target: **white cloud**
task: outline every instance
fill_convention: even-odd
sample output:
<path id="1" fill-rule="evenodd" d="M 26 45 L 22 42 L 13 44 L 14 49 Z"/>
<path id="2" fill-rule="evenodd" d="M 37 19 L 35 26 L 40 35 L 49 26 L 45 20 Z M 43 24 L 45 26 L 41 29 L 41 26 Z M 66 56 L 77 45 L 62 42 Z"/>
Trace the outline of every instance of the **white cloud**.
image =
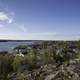
<path id="1" fill-rule="evenodd" d="M 19 30 L 21 30 L 23 32 L 27 32 L 27 30 L 24 24 L 20 23 L 22 24 L 17 23 L 16 19 L 15 21 L 14 18 L 15 13 L 13 12 L 8 12 L 10 11 L 4 12 L 6 11 L 1 11 L 0 14 L 0 28 L 5 27 L 7 25 L 11 24 L 19 28 Z"/>
<path id="2" fill-rule="evenodd" d="M 1 12 L 0 13 L 0 19 L 1 21 L 8 20 L 8 17 L 5 13 Z"/>
<path id="3" fill-rule="evenodd" d="M 13 18 L 8 14 L 4 12 L 0 12 L 0 22 L 4 22 L 11 23 L 13 22 Z"/>
<path id="4" fill-rule="evenodd" d="M 8 23 L 12 23 L 13 21 L 12 17 L 11 20 L 9 17 Z"/>
<path id="5" fill-rule="evenodd" d="M 24 32 L 28 31 L 27 30 L 25 26 L 26 25 L 22 25 L 18 27 Z"/>

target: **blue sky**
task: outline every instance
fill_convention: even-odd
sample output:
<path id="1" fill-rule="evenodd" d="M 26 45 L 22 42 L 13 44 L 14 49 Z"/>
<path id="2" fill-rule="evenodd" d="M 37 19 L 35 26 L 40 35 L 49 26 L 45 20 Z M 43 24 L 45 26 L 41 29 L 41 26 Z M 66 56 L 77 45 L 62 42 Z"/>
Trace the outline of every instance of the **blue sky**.
<path id="1" fill-rule="evenodd" d="M 0 0 L 0 34 L 7 34 L 9 35 L 14 34 L 12 35 L 18 34 L 22 34 L 20 35 L 32 33 L 37 34 L 41 34 L 42 36 L 42 32 L 44 34 L 57 34 L 66 35 L 66 34 L 70 35 L 75 34 L 75 35 L 80 34 L 80 0 Z"/>

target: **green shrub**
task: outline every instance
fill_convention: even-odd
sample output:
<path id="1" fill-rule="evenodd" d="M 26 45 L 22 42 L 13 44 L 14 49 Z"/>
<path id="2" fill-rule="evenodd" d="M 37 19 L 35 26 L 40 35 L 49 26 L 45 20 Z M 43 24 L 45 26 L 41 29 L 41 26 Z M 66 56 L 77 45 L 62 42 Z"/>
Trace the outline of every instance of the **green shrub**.
<path id="1" fill-rule="evenodd" d="M 19 67 L 20 67 L 22 63 L 22 59 L 23 57 L 16 55 L 12 64 L 13 66 L 14 71 L 17 71 Z"/>
<path id="2" fill-rule="evenodd" d="M 32 67 L 34 67 L 36 62 L 36 56 L 33 51 L 32 49 L 30 52 L 31 53 L 28 53 L 26 57 L 27 61 L 28 64 Z"/>
<path id="3" fill-rule="evenodd" d="M 0 79 L 3 80 L 7 80 L 9 78 L 7 77 L 9 73 L 13 71 L 12 64 L 11 66 L 13 59 L 13 57 L 11 55 L 8 54 L 4 55 L 0 55 Z"/>
<path id="4" fill-rule="evenodd" d="M 51 63 L 52 62 L 52 58 L 51 53 L 50 53 L 46 50 L 45 52 L 44 50 L 43 59 L 44 63 L 47 64 Z"/>

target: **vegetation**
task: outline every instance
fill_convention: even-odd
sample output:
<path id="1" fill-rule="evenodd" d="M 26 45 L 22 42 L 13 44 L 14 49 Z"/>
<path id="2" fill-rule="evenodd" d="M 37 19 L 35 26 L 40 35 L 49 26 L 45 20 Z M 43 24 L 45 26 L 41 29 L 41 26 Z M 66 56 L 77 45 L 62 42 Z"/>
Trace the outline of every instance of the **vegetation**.
<path id="1" fill-rule="evenodd" d="M 0 56 L 0 80 L 80 80 L 80 41 L 42 41 L 36 42 L 35 40 L 35 44 L 29 45 L 31 46 L 26 45 L 22 45 L 18 46 L 12 50 L 16 51 L 14 50 L 18 49 L 18 53 L 14 52 L 17 54 L 13 54 L 5 53 L 4 51 L 4 55 L 1 51 Z M 25 55 L 24 52 L 20 52 L 22 51 L 25 51 Z M 21 53 L 23 54 L 24 55 L 21 55 Z M 22 50 L 20 51 L 19 50 Z"/>
<path id="2" fill-rule="evenodd" d="M 26 56 L 26 60 L 29 66 L 30 65 L 32 69 L 35 65 L 36 63 L 36 56 L 33 50 L 31 50 Z"/>
<path id="3" fill-rule="evenodd" d="M 17 55 L 16 55 L 12 64 L 13 66 L 14 71 L 17 71 L 20 66 L 21 66 L 22 62 L 22 57 Z"/>

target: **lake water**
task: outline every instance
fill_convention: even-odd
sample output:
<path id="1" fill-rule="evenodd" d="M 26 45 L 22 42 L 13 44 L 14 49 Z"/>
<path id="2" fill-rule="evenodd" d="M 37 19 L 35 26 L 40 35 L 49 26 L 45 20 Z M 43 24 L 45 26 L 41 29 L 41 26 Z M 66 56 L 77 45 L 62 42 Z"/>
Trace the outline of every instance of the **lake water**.
<path id="1" fill-rule="evenodd" d="M 10 41 L 8 42 L 0 42 L 0 51 L 9 51 L 13 49 L 17 46 L 22 45 L 29 45 L 33 43 L 30 41 L 31 42 L 27 41 L 18 41 L 20 42 L 16 41 Z"/>

